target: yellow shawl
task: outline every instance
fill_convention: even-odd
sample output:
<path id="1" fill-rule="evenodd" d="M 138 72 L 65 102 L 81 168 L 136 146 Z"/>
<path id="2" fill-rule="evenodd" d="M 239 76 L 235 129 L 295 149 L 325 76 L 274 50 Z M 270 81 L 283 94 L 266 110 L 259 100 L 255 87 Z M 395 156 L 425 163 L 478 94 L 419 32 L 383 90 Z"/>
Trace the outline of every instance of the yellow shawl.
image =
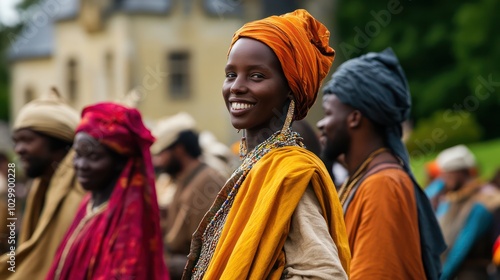
<path id="1" fill-rule="evenodd" d="M 322 162 L 312 153 L 301 147 L 283 147 L 270 152 L 257 162 L 245 179 L 238 192 L 229 213 L 215 251 L 203 279 L 280 279 L 285 266 L 285 255 L 283 249 L 290 227 L 291 217 L 307 187 L 311 185 L 317 197 L 331 236 L 337 247 L 342 266 L 349 276 L 350 252 L 343 216 L 343 212 L 334 186 Z M 213 209 L 207 215 L 194 235 L 192 248 L 184 279 L 189 278 L 200 247 L 201 237 Z M 213 207 L 218 207 L 219 196 Z M 224 195 L 224 189 L 220 193 Z"/>
<path id="2" fill-rule="evenodd" d="M 27 199 L 20 239 L 17 244 L 14 273 L 8 270 L 10 266 L 7 262 L 10 257 L 5 254 L 0 257 L 0 279 L 7 279 L 11 280 L 18 279 L 22 280 L 29 279 L 44 279 L 52 262 L 55 253 L 67 230 L 72 222 L 77 209 L 84 194 L 83 190 L 77 183 L 72 165 L 72 160 L 75 153 L 71 150 L 61 163 L 51 179 L 49 187 L 45 190 L 41 185 L 38 179 L 34 180 Z M 41 198 L 45 200 L 43 209 L 39 208 Z"/>

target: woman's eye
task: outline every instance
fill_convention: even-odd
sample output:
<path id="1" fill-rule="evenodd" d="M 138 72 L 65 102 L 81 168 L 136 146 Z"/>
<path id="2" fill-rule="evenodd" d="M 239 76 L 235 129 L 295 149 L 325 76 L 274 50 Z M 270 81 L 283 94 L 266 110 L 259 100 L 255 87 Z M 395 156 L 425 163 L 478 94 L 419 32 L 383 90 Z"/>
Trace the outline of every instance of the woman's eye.
<path id="1" fill-rule="evenodd" d="M 260 79 L 264 78 L 264 75 L 263 75 L 259 73 L 255 73 L 251 74 L 252 79 L 253 78 Z"/>
<path id="2" fill-rule="evenodd" d="M 232 72 L 228 72 L 230 73 L 226 73 L 226 78 L 232 78 L 236 77 L 236 74 Z"/>

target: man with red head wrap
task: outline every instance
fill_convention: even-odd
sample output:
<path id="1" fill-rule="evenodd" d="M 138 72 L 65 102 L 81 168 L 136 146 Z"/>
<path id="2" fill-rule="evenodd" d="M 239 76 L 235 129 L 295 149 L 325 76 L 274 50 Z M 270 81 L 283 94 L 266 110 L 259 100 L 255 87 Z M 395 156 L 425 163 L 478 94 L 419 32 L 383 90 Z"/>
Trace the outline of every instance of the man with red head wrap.
<path id="1" fill-rule="evenodd" d="M 154 172 L 149 148 L 155 140 L 143 123 L 139 112 L 113 103 L 102 103 L 84 108 L 81 122 L 77 128 L 74 147 L 76 152 L 74 163 L 78 180 L 84 189 L 90 192 L 83 200 L 75 219 L 58 250 L 50 271 L 46 279 L 141 279 L 145 280 L 168 279 L 168 273 L 163 260 L 162 252 L 163 248 L 159 223 L 159 213 L 154 184 Z"/>

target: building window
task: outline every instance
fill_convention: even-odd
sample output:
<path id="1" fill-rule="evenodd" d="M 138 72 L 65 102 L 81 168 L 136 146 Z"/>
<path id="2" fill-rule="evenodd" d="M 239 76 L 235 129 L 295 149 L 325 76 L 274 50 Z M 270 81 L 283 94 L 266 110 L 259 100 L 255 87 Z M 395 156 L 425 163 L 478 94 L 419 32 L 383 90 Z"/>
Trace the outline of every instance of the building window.
<path id="1" fill-rule="evenodd" d="M 73 103 L 76 101 L 78 94 L 78 81 L 77 77 L 78 73 L 78 66 L 76 60 L 72 59 L 71 58 L 68 62 L 67 67 L 67 83 L 68 97 L 70 102 Z"/>
<path id="2" fill-rule="evenodd" d="M 27 103 L 33 100 L 34 98 L 34 91 L 31 87 L 27 87 L 24 94 L 25 98 L 25 103 Z"/>
<path id="3" fill-rule="evenodd" d="M 189 97 L 190 91 L 190 75 L 189 71 L 190 57 L 189 53 L 184 51 L 182 52 L 174 52 L 170 54 L 168 58 L 169 85 L 169 93 L 170 97 L 178 99 L 179 98 L 185 98 Z"/>

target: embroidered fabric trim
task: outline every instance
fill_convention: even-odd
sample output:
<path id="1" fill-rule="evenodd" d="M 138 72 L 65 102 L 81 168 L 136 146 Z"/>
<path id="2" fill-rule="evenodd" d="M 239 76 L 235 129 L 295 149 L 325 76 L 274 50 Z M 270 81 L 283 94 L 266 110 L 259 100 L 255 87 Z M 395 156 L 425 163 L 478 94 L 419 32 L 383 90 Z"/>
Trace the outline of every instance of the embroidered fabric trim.
<path id="1" fill-rule="evenodd" d="M 299 146 L 304 147 L 303 140 L 298 133 L 294 132 L 289 127 L 285 130 L 277 131 L 273 135 L 257 146 L 249 153 L 245 157 L 240 167 L 234 171 L 229 181 L 234 180 L 236 176 L 240 176 L 230 191 L 226 199 L 207 226 L 202 236 L 202 243 L 200 255 L 193 269 L 191 279 L 202 279 L 207 269 L 215 251 L 218 242 L 224 227 L 227 216 L 229 212 L 240 187 L 253 166 L 264 156 L 271 151 L 278 148 L 288 146 Z"/>

